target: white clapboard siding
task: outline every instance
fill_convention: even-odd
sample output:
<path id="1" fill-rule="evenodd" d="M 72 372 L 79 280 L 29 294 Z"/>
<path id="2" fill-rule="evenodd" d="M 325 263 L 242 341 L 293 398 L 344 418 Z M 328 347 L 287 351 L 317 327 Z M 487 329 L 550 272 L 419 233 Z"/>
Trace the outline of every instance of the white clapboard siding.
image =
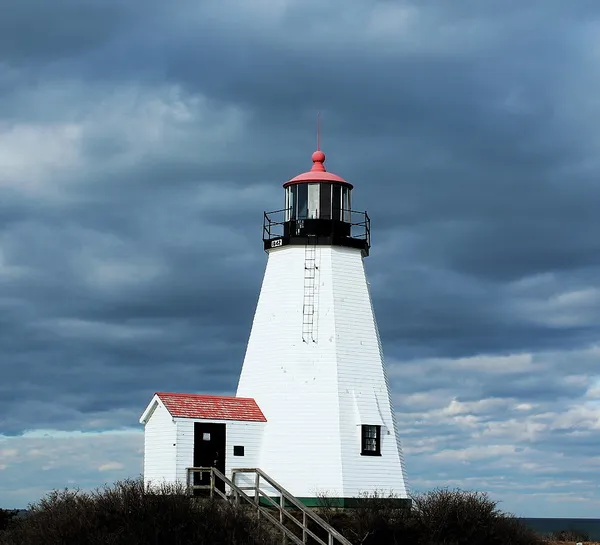
<path id="1" fill-rule="evenodd" d="M 334 248 L 336 258 L 332 260 L 333 289 L 335 310 L 336 343 L 340 412 L 355 417 L 340 419 L 340 432 L 343 445 L 356 444 L 357 448 L 344 448 L 342 453 L 343 475 L 343 488 L 346 496 L 356 496 L 362 492 L 380 490 L 391 491 L 406 498 L 406 492 L 403 457 L 392 407 L 380 339 L 362 259 L 359 252 L 342 248 Z M 381 448 L 382 457 L 360 456 L 360 424 L 382 425 Z"/>
<path id="2" fill-rule="evenodd" d="M 392 411 L 380 344 L 360 250 L 319 245 L 316 250 L 316 313 L 314 317 L 314 342 L 302 342 L 302 327 L 304 295 L 305 246 L 287 246 L 270 250 L 267 265 L 238 386 L 237 396 L 254 398 L 267 418 L 259 466 L 297 497 L 313 497 L 324 494 L 334 497 L 356 497 L 362 492 L 391 489 L 401 497 L 406 497 L 402 458 Z M 382 425 L 382 457 L 360 456 L 360 424 Z"/>
<path id="3" fill-rule="evenodd" d="M 199 420 L 184 418 L 176 418 L 177 436 L 176 477 L 179 482 L 185 483 L 187 476 L 187 468 L 193 467 L 194 439 L 194 422 L 226 424 L 226 443 L 225 474 L 229 479 L 233 468 L 253 468 L 258 467 L 262 434 L 264 426 L 264 422 L 257 422 L 222 420 Z M 233 446 L 244 446 L 244 456 L 233 456 Z"/>
<path id="4" fill-rule="evenodd" d="M 176 456 L 176 425 L 168 411 L 159 399 L 155 396 L 151 413 L 145 425 L 144 442 L 144 482 L 147 486 L 150 483 L 158 486 L 162 483 L 174 483 L 176 479 L 176 470 L 175 466 Z"/>

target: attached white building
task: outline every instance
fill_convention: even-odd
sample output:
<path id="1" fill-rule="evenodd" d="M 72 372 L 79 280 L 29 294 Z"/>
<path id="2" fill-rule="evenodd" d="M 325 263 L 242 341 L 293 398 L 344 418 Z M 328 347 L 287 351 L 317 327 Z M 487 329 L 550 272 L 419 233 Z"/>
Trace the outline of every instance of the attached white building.
<path id="1" fill-rule="evenodd" d="M 144 484 L 187 483 L 187 468 L 214 466 L 226 475 L 231 475 L 232 468 L 259 467 L 262 436 L 266 419 L 254 400 L 246 398 L 189 394 L 156 393 L 140 418 L 140 422 L 145 425 L 144 466 Z M 195 484 L 208 484 L 208 474 L 203 481 Z"/>
<path id="2" fill-rule="evenodd" d="M 259 467 L 307 505 L 315 504 L 322 495 L 337 499 L 339 505 L 349 505 L 365 492 L 386 491 L 407 499 L 403 457 L 384 364 L 383 352 L 363 263 L 370 250 L 370 221 L 367 213 L 351 210 L 352 185 L 324 168 L 325 155 L 320 151 L 313 153 L 313 169 L 285 183 L 285 209 L 275 213 L 265 213 L 263 241 L 268 260 L 235 398 L 157 394 L 140 419 L 146 426 L 144 480 L 185 480 L 185 467 L 212 465 L 211 459 L 193 455 L 205 429 L 209 425 L 226 425 L 225 456 L 222 467 L 229 478 L 233 467 Z M 227 399 L 232 408 L 231 419 L 215 409 L 217 401 Z M 182 408 L 184 398 L 193 404 L 212 403 L 210 410 L 204 405 L 186 413 Z M 234 457 L 234 446 L 244 446 L 244 460 Z"/>

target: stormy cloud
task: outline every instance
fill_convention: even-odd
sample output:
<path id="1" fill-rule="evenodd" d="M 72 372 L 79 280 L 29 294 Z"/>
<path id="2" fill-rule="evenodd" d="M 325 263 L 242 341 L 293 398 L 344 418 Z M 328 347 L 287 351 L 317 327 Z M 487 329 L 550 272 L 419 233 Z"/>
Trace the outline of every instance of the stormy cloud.
<path id="1" fill-rule="evenodd" d="M 239 0 L 159 2 L 77 0 L 8 0 L 0 18 L 0 506 L 21 507 L 55 486 L 91 487 L 141 471 L 142 434 L 137 419 L 155 390 L 234 393 L 265 263 L 261 240 L 262 211 L 282 208 L 282 182 L 309 168 L 315 141 L 316 111 L 321 110 L 327 167 L 355 184 L 354 206 L 372 216 L 372 250 L 367 266 L 406 457 L 409 486 L 416 489 L 447 485 L 487 490 L 510 510 L 527 516 L 593 516 L 600 505 L 596 484 L 600 467 L 594 448 L 600 426 L 600 193 L 598 73 L 600 6 L 591 1 L 457 1 L 363 0 L 353 3 L 282 0 L 249 2 Z"/>

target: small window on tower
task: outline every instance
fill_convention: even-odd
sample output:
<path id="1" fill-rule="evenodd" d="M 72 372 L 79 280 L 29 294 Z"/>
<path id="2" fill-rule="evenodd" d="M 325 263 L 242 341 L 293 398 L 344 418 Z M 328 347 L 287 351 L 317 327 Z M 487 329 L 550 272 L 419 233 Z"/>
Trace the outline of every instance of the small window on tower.
<path id="1" fill-rule="evenodd" d="M 381 426 L 371 425 L 362 425 L 361 444 L 361 455 L 374 456 L 381 456 Z"/>
<path id="2" fill-rule="evenodd" d="M 237 446 L 237 445 L 233 447 L 233 452 L 234 456 L 244 456 L 244 446 Z"/>

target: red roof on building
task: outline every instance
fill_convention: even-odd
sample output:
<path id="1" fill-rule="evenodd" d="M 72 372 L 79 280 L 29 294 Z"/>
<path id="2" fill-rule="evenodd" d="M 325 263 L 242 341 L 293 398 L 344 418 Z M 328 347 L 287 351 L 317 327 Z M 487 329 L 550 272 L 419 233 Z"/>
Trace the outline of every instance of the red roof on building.
<path id="1" fill-rule="evenodd" d="M 157 392 L 156 394 L 161 400 L 169 412 L 174 417 L 204 419 L 250 421 L 266 422 L 266 418 L 258 406 L 255 400 L 250 398 L 241 398 L 229 396 L 218 396 Z"/>

